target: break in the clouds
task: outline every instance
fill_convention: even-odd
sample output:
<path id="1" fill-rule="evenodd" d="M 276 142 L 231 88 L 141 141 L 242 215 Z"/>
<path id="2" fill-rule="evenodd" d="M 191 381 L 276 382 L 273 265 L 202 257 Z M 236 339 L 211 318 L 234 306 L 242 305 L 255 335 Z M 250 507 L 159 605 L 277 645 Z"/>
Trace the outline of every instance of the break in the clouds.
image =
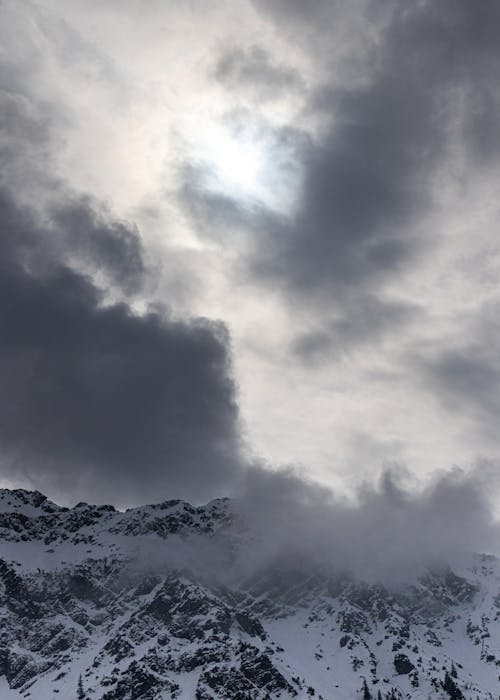
<path id="1" fill-rule="evenodd" d="M 495 0 L 309 2 L 200 0 L 187 4 L 126 2 L 118 4 L 45 1 L 1 4 L 3 44 L 0 79 L 2 183 L 2 379 L 0 459 L 5 480 L 28 479 L 42 490 L 87 488 L 89 500 L 139 501 L 161 492 L 198 500 L 229 491 L 245 472 L 242 449 L 272 465 L 297 463 L 312 478 L 351 492 L 395 461 L 421 477 L 458 464 L 466 468 L 480 457 L 500 458 L 495 432 L 500 407 L 495 311 L 499 302 L 500 252 L 494 232 L 498 229 L 500 9 Z"/>

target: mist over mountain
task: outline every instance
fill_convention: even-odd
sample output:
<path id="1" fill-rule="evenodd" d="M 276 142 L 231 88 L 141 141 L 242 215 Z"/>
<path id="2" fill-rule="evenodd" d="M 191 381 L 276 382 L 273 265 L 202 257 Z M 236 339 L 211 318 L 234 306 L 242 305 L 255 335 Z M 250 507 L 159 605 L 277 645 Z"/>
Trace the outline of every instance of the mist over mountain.
<path id="1" fill-rule="evenodd" d="M 397 545 L 379 559 L 368 550 L 382 543 L 379 538 L 362 543 L 373 524 L 369 506 L 374 500 L 389 518 L 386 492 L 366 494 L 356 507 L 343 505 L 331 530 L 335 509 L 316 488 L 306 489 L 291 475 L 276 476 L 290 516 L 284 523 L 278 510 L 273 511 L 274 532 L 266 506 L 259 511 L 264 485 L 268 504 L 273 500 L 267 474 L 254 475 L 253 492 L 244 499 L 220 499 L 198 507 L 176 499 L 119 512 L 112 506 L 81 503 L 72 508 L 57 506 L 39 492 L 1 490 L 0 495 L 0 669 L 2 698 L 83 698 L 101 700 L 231 699 L 258 700 L 273 698 L 364 698 L 381 696 L 385 698 L 496 698 L 500 663 L 500 561 L 490 554 L 471 553 L 472 537 L 462 543 L 443 532 L 438 545 L 417 548 L 409 529 L 390 533 Z M 431 517 L 430 503 L 466 487 L 460 478 L 450 485 L 448 476 L 445 484 L 437 484 L 411 506 Z M 442 517 L 440 528 L 458 526 L 458 519 Z M 366 519 L 354 533 L 349 530 L 364 511 Z M 406 539 L 415 556 L 402 553 Z"/>
<path id="2" fill-rule="evenodd" d="M 437 474 L 417 486 L 401 468 L 384 472 L 376 483 L 364 483 L 349 497 L 305 479 L 293 470 L 248 469 L 243 487 L 234 506 L 254 535 L 242 558 L 242 565 L 250 569 L 288 558 L 307 567 L 323 566 L 334 571 L 346 571 L 370 581 L 403 581 L 420 573 L 424 567 L 453 562 L 478 551 L 498 552 L 500 525 L 495 510 L 498 483 L 494 465 L 484 464 L 466 473 L 458 469 Z"/>

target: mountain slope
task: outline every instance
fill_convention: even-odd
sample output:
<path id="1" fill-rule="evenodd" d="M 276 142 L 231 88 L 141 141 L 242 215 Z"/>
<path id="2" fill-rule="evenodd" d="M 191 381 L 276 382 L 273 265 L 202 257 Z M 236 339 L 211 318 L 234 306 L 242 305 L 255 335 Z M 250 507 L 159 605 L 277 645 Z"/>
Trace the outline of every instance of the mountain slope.
<path id="1" fill-rule="evenodd" d="M 0 698 L 124 700 L 177 698 L 187 700 L 290 698 L 353 698 L 367 696 L 426 698 L 498 698 L 500 694 L 500 561 L 488 556 L 475 556 L 460 571 L 442 567 L 398 588 L 356 581 L 346 575 L 333 575 L 282 562 L 242 577 L 232 567 L 249 534 L 228 499 L 217 500 L 199 508 L 177 500 L 118 512 L 113 507 L 79 504 L 70 510 L 56 505 L 37 492 L 0 490 Z"/>

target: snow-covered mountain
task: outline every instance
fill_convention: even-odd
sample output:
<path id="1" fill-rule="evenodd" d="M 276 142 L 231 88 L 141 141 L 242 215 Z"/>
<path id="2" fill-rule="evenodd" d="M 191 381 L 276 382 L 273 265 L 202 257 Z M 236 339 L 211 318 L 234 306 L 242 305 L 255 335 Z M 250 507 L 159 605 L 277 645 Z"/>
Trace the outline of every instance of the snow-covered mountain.
<path id="1" fill-rule="evenodd" d="M 459 570 L 443 566 L 399 587 L 357 581 L 346 575 L 331 575 L 289 562 L 271 565 L 244 576 L 231 570 L 233 560 L 248 535 L 230 500 L 216 500 L 200 508 L 176 500 L 119 512 L 111 506 L 92 506 L 82 502 L 70 510 L 56 505 L 38 492 L 0 490 L 0 700 L 27 698 L 42 700 L 85 698 L 95 700 L 167 699 L 192 700 L 232 699 L 236 700 L 369 698 L 500 698 L 500 562 L 491 556 L 477 555 Z"/>

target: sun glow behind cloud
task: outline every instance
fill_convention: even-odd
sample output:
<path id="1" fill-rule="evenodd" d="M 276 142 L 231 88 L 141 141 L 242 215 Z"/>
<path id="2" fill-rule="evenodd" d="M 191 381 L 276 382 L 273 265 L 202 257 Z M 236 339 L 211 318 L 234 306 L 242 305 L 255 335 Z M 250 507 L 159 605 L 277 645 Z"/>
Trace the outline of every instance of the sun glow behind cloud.
<path id="1" fill-rule="evenodd" d="M 234 134 L 223 127 L 213 126 L 208 129 L 201 145 L 202 157 L 211 173 L 211 185 L 217 189 L 225 190 L 236 195 L 251 197 L 259 197 L 265 177 L 266 161 L 266 156 L 263 146 L 246 135 Z"/>
<path id="2" fill-rule="evenodd" d="M 200 184 L 208 190 L 228 197 L 250 206 L 261 204 L 277 211 L 290 211 L 298 186 L 298 174 L 292 165 L 293 155 L 284 147 L 272 142 L 264 132 L 251 126 L 214 121 L 197 130 L 196 137 L 191 137 L 189 147 L 193 161 L 201 174 Z"/>

